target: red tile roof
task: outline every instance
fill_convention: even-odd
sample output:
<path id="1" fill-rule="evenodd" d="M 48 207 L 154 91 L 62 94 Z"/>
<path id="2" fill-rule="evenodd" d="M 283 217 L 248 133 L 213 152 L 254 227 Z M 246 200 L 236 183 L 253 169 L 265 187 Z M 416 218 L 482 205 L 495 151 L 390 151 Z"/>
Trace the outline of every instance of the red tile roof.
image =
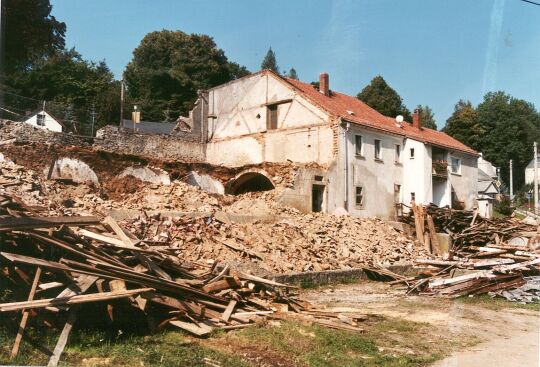
<path id="1" fill-rule="evenodd" d="M 375 129 L 408 137 L 423 142 L 449 149 L 457 150 L 471 154 L 477 155 L 479 153 L 445 133 L 427 128 L 420 129 L 413 127 L 411 123 L 403 122 L 401 127 L 396 126 L 395 119 L 383 115 L 355 97 L 332 91 L 328 97 L 322 94 L 310 84 L 304 83 L 297 80 L 286 78 L 273 73 L 269 71 L 266 71 L 281 78 L 287 83 L 300 92 L 309 100 L 329 113 L 344 120 Z"/>

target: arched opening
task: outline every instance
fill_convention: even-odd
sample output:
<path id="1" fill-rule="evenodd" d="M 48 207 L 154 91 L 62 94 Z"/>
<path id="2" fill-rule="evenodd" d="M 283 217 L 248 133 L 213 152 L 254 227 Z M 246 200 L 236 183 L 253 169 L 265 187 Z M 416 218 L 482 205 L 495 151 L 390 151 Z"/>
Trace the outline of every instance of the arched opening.
<path id="1" fill-rule="evenodd" d="M 266 191 L 271 190 L 275 188 L 273 184 L 270 179 L 263 174 L 258 172 L 247 172 L 242 174 L 228 183 L 225 191 L 227 195 L 228 194 L 236 195 L 243 194 L 249 192 L 255 192 Z"/>

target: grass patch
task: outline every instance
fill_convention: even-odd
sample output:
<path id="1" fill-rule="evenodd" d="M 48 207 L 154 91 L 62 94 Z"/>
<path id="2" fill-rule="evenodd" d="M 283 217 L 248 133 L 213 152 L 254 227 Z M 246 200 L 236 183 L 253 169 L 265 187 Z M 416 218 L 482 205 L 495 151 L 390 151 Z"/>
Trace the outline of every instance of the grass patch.
<path id="1" fill-rule="evenodd" d="M 204 346 L 199 341 L 179 332 L 172 331 L 149 336 L 121 335 L 115 338 L 107 337 L 104 332 L 78 330 L 73 332 L 63 353 L 60 365 L 65 366 L 170 366 L 207 366 L 203 359 L 208 358 L 216 363 L 224 366 L 243 367 L 249 366 L 239 358 L 224 352 L 214 350 Z M 0 328 L 0 364 L 37 365 L 46 365 L 49 358 L 48 351 L 52 351 L 60 333 L 40 332 L 32 329 L 28 329 L 30 338 L 35 341 L 35 345 L 41 345 L 40 350 L 23 341 L 19 355 L 15 360 L 9 361 L 9 354 L 14 338 L 14 333 Z"/>
<path id="2" fill-rule="evenodd" d="M 331 329 L 316 325 L 305 325 L 292 321 L 282 322 L 280 326 L 264 327 L 256 327 L 244 330 L 234 335 L 224 335 L 225 339 L 236 344 L 256 345 L 260 350 L 274 350 L 284 359 L 295 365 L 318 367 L 327 366 L 363 366 L 370 367 L 381 366 L 394 367 L 423 366 L 443 357 L 442 353 L 425 340 L 425 335 L 420 331 L 426 325 L 397 319 L 384 319 L 360 325 L 367 328 L 366 333 L 361 333 Z"/>
<path id="3" fill-rule="evenodd" d="M 540 311 L 540 304 L 538 301 L 526 304 L 516 302 L 512 302 L 500 297 L 491 297 L 485 293 L 481 295 L 476 295 L 472 297 L 467 296 L 463 296 L 455 299 L 457 302 L 461 302 L 467 304 L 476 305 L 484 307 L 493 310 L 499 310 L 507 308 L 514 308 L 531 310 L 536 311 Z"/>

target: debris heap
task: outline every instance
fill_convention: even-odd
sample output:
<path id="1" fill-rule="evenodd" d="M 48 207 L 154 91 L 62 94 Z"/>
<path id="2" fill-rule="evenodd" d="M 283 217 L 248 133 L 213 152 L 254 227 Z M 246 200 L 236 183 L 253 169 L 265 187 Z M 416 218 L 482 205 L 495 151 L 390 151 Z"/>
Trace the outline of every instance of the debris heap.
<path id="1" fill-rule="evenodd" d="M 537 274 L 540 269 L 540 234 L 535 227 L 510 218 L 498 219 L 486 219 L 478 216 L 478 212 L 446 209 L 429 206 L 425 207 L 415 206 L 411 215 L 404 220 L 414 224 L 417 233 L 424 233 L 423 226 L 430 235 L 423 235 L 424 239 L 433 238 L 432 231 L 443 231 L 451 235 L 452 243 L 449 254 L 442 259 L 417 259 L 415 264 L 429 268 L 418 277 L 405 279 L 395 277 L 395 283 L 406 283 L 409 287 L 409 293 L 414 292 L 425 294 L 455 297 L 465 295 L 493 292 L 498 294 L 521 287 L 526 283 L 524 276 Z"/>

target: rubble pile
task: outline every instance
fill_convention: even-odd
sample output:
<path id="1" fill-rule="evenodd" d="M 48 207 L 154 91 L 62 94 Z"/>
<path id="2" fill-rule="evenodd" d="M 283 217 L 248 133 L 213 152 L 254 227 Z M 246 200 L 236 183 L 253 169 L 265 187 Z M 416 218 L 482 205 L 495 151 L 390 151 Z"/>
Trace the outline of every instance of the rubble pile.
<path id="1" fill-rule="evenodd" d="M 392 263 L 409 261 L 420 254 L 418 247 L 409 239 L 379 219 L 362 219 L 349 216 L 334 216 L 321 213 L 302 214 L 290 209 L 287 214 L 275 222 L 267 223 L 260 221 L 248 224 L 232 223 L 219 214 L 195 218 L 187 216 L 178 218 L 166 218 L 159 215 L 149 216 L 142 215 L 135 219 L 126 221 L 125 225 L 139 237 L 157 243 L 168 243 L 173 251 L 183 254 L 189 260 L 196 261 L 203 258 L 214 258 L 233 263 L 263 274 L 344 269 L 374 264 L 387 265 Z"/>
<path id="2" fill-rule="evenodd" d="M 406 283 L 409 287 L 409 293 L 414 292 L 422 294 L 448 296 L 453 297 L 486 293 L 505 294 L 511 299 L 509 291 L 522 287 L 526 284 L 526 277 L 540 273 L 540 229 L 513 219 L 487 219 L 479 217 L 476 211 L 469 211 L 444 209 L 433 206 L 424 207 L 415 205 L 409 221 L 414 223 L 417 233 L 424 233 L 425 245 L 429 245 L 429 239 L 436 240 L 433 232 L 439 229 L 451 234 L 452 244 L 449 253 L 441 259 L 416 259 L 416 265 L 429 268 L 418 277 L 406 279 L 395 278 L 395 283 Z M 536 288 L 531 286 L 525 289 Z"/>
<path id="3" fill-rule="evenodd" d="M 50 216 L 46 208 L 28 206 L 20 200 L 3 193 L 0 197 L 0 234 L 2 245 L 0 253 L 1 287 L 3 294 L 16 295 L 29 288 L 26 299 L 14 299 L 10 302 L 0 303 L 0 313 L 24 311 L 11 356 L 16 356 L 30 313 L 35 320 L 38 314 L 51 325 L 67 319 L 48 365 L 57 365 L 69 334 L 83 307 L 92 307 L 92 317 L 96 318 L 100 313 L 109 315 L 110 321 L 114 323 L 113 312 L 117 307 L 137 318 L 147 317 L 150 331 L 156 331 L 167 326 L 181 329 L 198 336 L 205 336 L 216 330 L 231 330 L 249 326 L 269 318 L 291 318 L 290 313 L 297 314 L 298 319 L 330 327 L 354 331 L 363 331 L 357 325 L 362 315 L 325 312 L 298 298 L 290 286 L 234 269 L 225 263 L 203 258 L 198 262 L 187 261 L 183 251 L 178 252 L 167 242 L 160 246 L 141 240 L 110 217 L 103 219 L 93 216 Z M 8 288 L 14 292 L 5 292 Z"/>

